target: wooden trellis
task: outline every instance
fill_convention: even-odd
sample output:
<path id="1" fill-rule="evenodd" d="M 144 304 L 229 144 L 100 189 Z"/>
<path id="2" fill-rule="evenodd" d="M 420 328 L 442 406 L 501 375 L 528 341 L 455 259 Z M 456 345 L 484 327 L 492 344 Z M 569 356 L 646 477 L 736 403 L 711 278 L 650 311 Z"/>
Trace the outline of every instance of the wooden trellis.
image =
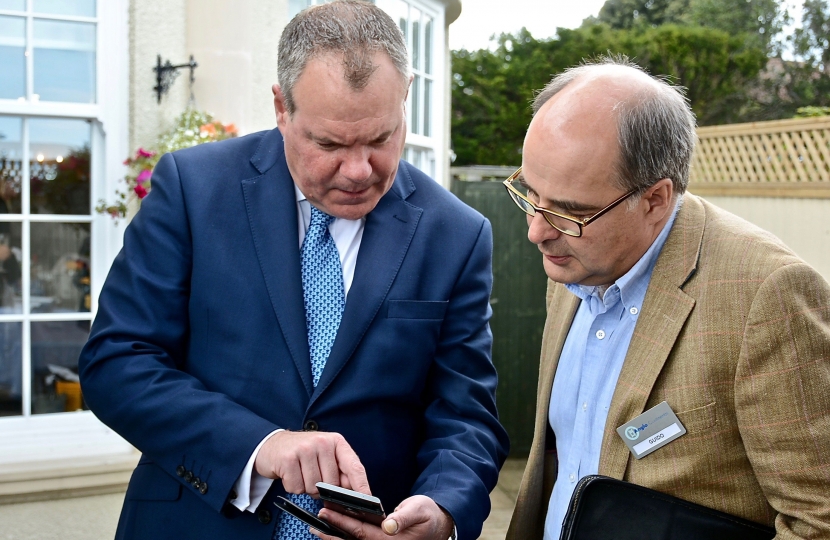
<path id="1" fill-rule="evenodd" d="M 689 190 L 699 195 L 830 198 L 830 117 L 818 117 L 698 128 L 698 144 L 693 158 Z"/>

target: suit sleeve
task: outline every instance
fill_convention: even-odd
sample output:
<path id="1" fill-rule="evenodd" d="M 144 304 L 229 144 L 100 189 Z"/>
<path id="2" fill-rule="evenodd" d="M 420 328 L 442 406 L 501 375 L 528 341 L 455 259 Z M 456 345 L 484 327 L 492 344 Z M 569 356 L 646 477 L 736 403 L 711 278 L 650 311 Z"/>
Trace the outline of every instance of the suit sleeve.
<path id="1" fill-rule="evenodd" d="M 767 278 L 760 288 L 750 310 L 736 380 L 735 402 L 740 431 L 755 475 L 772 508 L 777 514 L 775 521 L 776 539 L 830 538 L 830 390 L 830 286 L 807 264 L 799 263 L 781 267 Z"/>
<path id="2" fill-rule="evenodd" d="M 495 399 L 497 376 L 491 360 L 492 335 L 488 326 L 492 312 L 489 302 L 492 279 L 491 263 L 492 247 L 492 233 L 489 222 L 485 219 L 451 295 L 427 389 L 427 408 L 425 414 L 425 440 L 418 454 L 418 462 L 422 472 L 413 489 L 413 494 L 427 495 L 452 515 L 457 527 L 458 538 L 464 540 L 477 538 L 490 509 L 489 493 L 496 485 L 499 471 L 508 450 L 507 434 L 498 422 Z"/>
<path id="3" fill-rule="evenodd" d="M 125 233 L 124 247 L 115 260 L 100 295 L 99 306 L 89 339 L 79 358 L 80 376 L 85 400 L 98 417 L 140 450 L 144 456 L 198 495 L 217 512 L 222 508 L 233 485 L 258 443 L 277 427 L 219 393 L 210 391 L 189 373 L 185 360 L 188 346 L 190 281 L 192 249 L 187 206 L 174 156 L 167 154 L 158 162 L 153 175 L 153 188 Z M 207 485 L 202 490 L 176 475 L 180 465 Z"/>

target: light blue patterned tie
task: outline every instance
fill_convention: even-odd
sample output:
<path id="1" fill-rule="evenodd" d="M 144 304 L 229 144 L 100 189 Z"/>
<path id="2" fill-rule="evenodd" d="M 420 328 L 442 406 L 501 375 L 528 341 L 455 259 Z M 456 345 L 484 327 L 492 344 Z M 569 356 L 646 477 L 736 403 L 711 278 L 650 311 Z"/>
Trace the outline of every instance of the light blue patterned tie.
<path id="1" fill-rule="evenodd" d="M 317 386 L 336 336 L 345 306 L 345 296 L 342 270 L 339 254 L 327 227 L 335 218 L 311 206 L 311 221 L 303 242 L 301 251 L 302 281 L 311 364 L 313 386 Z M 317 539 L 308 532 L 308 526 L 285 512 L 281 512 L 280 520 L 274 535 L 274 540 L 302 540 Z M 316 515 L 322 507 L 321 503 L 307 495 L 299 495 L 289 494 L 290 500 L 299 506 Z"/>

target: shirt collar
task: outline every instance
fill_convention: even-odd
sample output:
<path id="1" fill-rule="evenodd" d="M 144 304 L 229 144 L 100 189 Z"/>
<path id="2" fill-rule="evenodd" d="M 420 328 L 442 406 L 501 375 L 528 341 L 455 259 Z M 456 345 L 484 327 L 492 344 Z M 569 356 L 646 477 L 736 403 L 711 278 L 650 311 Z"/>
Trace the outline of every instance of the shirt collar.
<path id="1" fill-rule="evenodd" d="M 294 184 L 294 188 L 296 200 L 297 203 L 307 200 L 306 196 L 302 193 L 296 184 Z"/>
<path id="2" fill-rule="evenodd" d="M 660 233 L 646 252 L 628 272 L 619 278 L 600 295 L 600 286 L 587 286 L 576 284 L 565 284 L 566 288 L 571 292 L 587 303 L 591 313 L 596 315 L 605 312 L 621 300 L 627 309 L 632 304 L 640 305 L 645 295 L 657 259 L 666 241 L 682 202 L 682 194 L 678 199 L 670 217 Z"/>

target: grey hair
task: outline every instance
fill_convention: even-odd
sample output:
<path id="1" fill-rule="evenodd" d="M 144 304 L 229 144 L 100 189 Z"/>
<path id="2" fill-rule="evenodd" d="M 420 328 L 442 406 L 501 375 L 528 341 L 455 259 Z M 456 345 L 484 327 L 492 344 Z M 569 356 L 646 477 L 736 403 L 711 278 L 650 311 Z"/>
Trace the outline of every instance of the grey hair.
<path id="1" fill-rule="evenodd" d="M 336 0 L 329 3 L 313 6 L 304 10 L 294 17 L 283 30 L 278 47 L 278 80 L 284 96 L 286 108 L 291 115 L 297 109 L 293 97 L 293 89 L 308 62 L 315 57 L 333 52 L 341 54 L 345 80 L 353 90 L 364 89 L 377 66 L 373 61 L 375 52 L 382 51 L 386 53 L 405 82 L 409 79 L 409 65 L 405 41 L 402 32 L 389 15 L 371 3 L 360 0 Z"/>
<path id="2" fill-rule="evenodd" d="M 616 180 L 622 190 L 627 191 L 638 190 L 639 195 L 663 178 L 671 178 L 675 195 L 684 193 L 688 185 L 691 161 L 696 139 L 696 121 L 683 88 L 672 85 L 662 78 L 653 78 L 658 85 L 638 92 L 615 107 L 620 155 L 615 172 Z M 548 100 L 579 77 L 605 65 L 628 67 L 647 74 L 642 68 L 623 55 L 613 56 L 602 56 L 593 61 L 585 61 L 580 65 L 566 70 L 552 79 L 534 98 L 532 108 L 534 116 Z"/>

